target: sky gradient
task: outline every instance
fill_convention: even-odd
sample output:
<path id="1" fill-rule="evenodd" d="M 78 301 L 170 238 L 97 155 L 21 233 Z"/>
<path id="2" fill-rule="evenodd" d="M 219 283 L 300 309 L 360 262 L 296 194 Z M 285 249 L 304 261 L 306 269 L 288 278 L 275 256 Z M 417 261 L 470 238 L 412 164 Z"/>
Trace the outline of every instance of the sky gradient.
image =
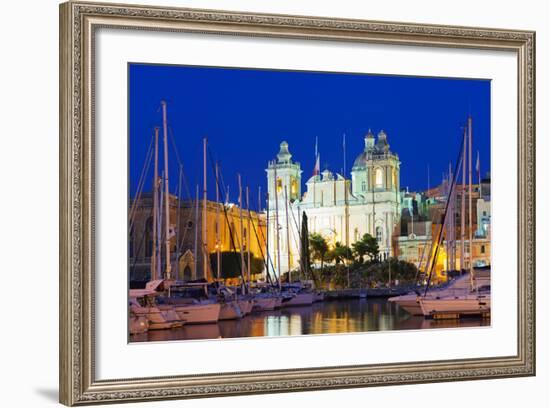
<path id="1" fill-rule="evenodd" d="M 237 202 L 237 172 L 242 175 L 244 185 L 250 186 L 252 208 L 257 207 L 259 185 L 265 193 L 267 162 L 275 158 L 281 141 L 287 140 L 293 160 L 301 162 L 302 171 L 302 192 L 313 170 L 315 141 L 317 136 L 322 168 L 341 173 L 344 166 L 342 137 L 346 135 L 346 174 L 348 178 L 354 160 L 364 147 L 364 136 L 370 128 L 376 134 L 382 129 L 387 133 L 390 149 L 398 154 L 401 162 L 401 187 L 421 191 L 428 187 L 428 164 L 430 168 L 430 183 L 432 187 L 440 183 L 443 174 L 457 157 L 463 125 L 470 113 L 473 119 L 473 166 L 479 150 L 482 177 L 490 170 L 490 80 L 406 77 L 359 74 L 303 72 L 292 71 L 129 64 L 129 167 L 130 197 L 134 196 L 155 126 L 162 127 L 161 100 L 167 100 L 169 127 L 185 172 L 185 178 L 192 195 L 198 183 L 202 187 L 202 140 L 206 135 L 213 159 L 219 161 L 225 183 L 230 186 L 230 200 Z M 170 189 L 174 194 L 178 181 L 178 161 L 170 141 Z M 214 175 L 208 162 L 209 198 L 215 198 Z M 150 191 L 152 175 L 150 168 L 143 191 Z M 161 137 L 159 161 L 163 161 Z M 184 188 L 183 198 L 190 198 Z"/>

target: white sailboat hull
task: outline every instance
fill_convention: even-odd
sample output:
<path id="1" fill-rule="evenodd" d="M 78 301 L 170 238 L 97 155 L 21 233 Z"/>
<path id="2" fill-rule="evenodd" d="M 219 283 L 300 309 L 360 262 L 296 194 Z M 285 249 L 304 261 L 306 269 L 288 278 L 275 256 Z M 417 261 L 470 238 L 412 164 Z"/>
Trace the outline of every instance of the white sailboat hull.
<path id="1" fill-rule="evenodd" d="M 423 315 L 427 317 L 433 316 L 439 314 L 455 314 L 466 315 L 481 314 L 490 312 L 491 304 L 490 296 L 483 297 L 471 296 L 466 297 L 432 299 L 424 298 L 419 300 Z"/>
<path id="2" fill-rule="evenodd" d="M 242 299 L 238 300 L 238 301 L 239 308 L 240 308 L 243 315 L 243 316 L 251 313 L 253 309 L 254 305 L 254 304 L 252 300 Z"/>
<path id="3" fill-rule="evenodd" d="M 221 306 L 219 316 L 219 320 L 228 320 L 239 319 L 243 317 L 243 314 L 237 302 L 230 302 L 222 303 Z"/>
<path id="4" fill-rule="evenodd" d="M 130 308 L 131 312 L 138 316 L 142 316 L 146 317 L 149 323 L 148 330 L 155 330 L 168 329 L 177 327 L 181 327 L 183 324 L 179 318 L 168 311 L 164 311 L 157 307 L 143 307 L 135 305 L 131 305 Z"/>
<path id="5" fill-rule="evenodd" d="M 393 297 L 388 299 L 388 301 L 396 303 L 400 307 L 402 308 L 410 314 L 414 316 L 422 316 L 423 314 L 420 304 L 418 300 L 418 296 L 414 295 L 402 295 L 404 296 Z"/>
<path id="6" fill-rule="evenodd" d="M 261 311 L 267 311 L 274 310 L 276 306 L 277 302 L 277 298 L 275 297 L 258 297 L 254 298 L 254 304 L 253 306 L 254 310 Z"/>
<path id="7" fill-rule="evenodd" d="M 304 292 L 306 293 L 299 293 L 294 296 L 291 298 L 282 302 L 282 307 L 305 306 L 311 305 L 313 302 L 313 298 L 314 294 L 309 292 Z"/>
<path id="8" fill-rule="evenodd" d="M 179 317 L 187 324 L 214 323 L 218 321 L 220 313 L 221 306 L 217 303 L 211 303 L 207 304 L 195 304 L 179 305 L 174 308 Z"/>

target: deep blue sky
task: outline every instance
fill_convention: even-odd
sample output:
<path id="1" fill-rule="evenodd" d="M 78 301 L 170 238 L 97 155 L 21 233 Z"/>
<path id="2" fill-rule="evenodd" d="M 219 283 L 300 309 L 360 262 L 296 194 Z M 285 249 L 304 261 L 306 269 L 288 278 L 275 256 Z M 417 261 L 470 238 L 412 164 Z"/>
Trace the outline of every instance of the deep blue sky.
<path id="1" fill-rule="evenodd" d="M 168 119 L 185 171 L 186 178 L 193 193 L 197 182 L 202 186 L 202 138 L 207 135 L 214 159 L 220 161 L 225 182 L 230 185 L 230 201 L 237 201 L 237 173 L 241 173 L 244 185 L 250 186 L 252 203 L 257 207 L 258 185 L 266 192 L 266 168 L 268 160 L 274 159 L 282 139 L 287 141 L 294 160 L 299 161 L 302 167 L 302 190 L 313 169 L 315 137 L 319 140 L 321 167 L 340 172 L 343 166 L 342 134 L 346 133 L 347 167 L 348 176 L 355 157 L 363 150 L 365 133 L 370 129 L 376 134 L 382 129 L 387 133 L 391 149 L 399 155 L 401 162 L 401 185 L 412 190 L 425 190 L 428 183 L 427 167 L 429 163 L 432 187 L 439 183 L 450 162 L 456 160 L 463 125 L 469 113 L 473 116 L 473 166 L 479 149 L 482 176 L 490 170 L 490 80 L 473 80 L 265 70 L 129 64 L 129 128 L 130 196 L 134 195 L 154 127 L 163 125 L 159 102 L 164 99 L 168 102 Z M 177 181 L 177 161 L 170 145 L 170 163 L 171 193 L 175 192 Z M 212 170 L 208 163 L 209 195 L 212 199 L 215 193 Z M 147 178 L 146 191 L 150 191 L 152 170 Z"/>

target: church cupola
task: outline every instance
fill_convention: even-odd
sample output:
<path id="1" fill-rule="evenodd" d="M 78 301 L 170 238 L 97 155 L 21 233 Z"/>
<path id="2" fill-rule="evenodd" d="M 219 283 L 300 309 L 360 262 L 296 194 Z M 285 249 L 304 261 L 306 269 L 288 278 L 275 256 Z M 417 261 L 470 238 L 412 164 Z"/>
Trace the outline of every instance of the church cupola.
<path id="1" fill-rule="evenodd" d="M 389 152 L 389 145 L 387 141 L 387 136 L 383 129 L 378 133 L 378 137 L 377 146 L 378 150 L 385 152 Z"/>
<path id="2" fill-rule="evenodd" d="M 289 151 L 288 147 L 288 143 L 286 141 L 282 141 L 280 145 L 280 150 L 277 156 L 278 163 L 290 163 L 292 155 Z"/>
<path id="3" fill-rule="evenodd" d="M 375 142 L 373 133 L 372 132 L 370 128 L 368 131 L 368 132 L 365 137 L 365 151 L 372 150 Z"/>
<path id="4" fill-rule="evenodd" d="M 280 143 L 279 151 L 276 156 L 276 160 L 270 161 L 266 170 L 268 175 L 268 192 L 270 201 L 270 206 L 274 205 L 273 200 L 286 198 L 290 201 L 299 200 L 301 197 L 301 175 L 302 171 L 300 167 L 300 163 L 291 160 L 292 156 L 289 150 L 289 145 L 285 140 Z"/>

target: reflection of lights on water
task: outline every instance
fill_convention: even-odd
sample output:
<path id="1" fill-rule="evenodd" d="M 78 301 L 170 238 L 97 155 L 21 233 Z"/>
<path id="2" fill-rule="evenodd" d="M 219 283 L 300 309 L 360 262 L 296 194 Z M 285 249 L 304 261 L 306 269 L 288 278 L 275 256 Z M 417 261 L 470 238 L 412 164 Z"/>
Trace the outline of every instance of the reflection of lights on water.
<path id="1" fill-rule="evenodd" d="M 290 318 L 290 335 L 298 335 L 302 334 L 302 323 L 301 316 L 298 314 L 292 314 Z"/>
<path id="2" fill-rule="evenodd" d="M 265 336 L 285 336 L 289 335 L 289 320 L 287 316 L 267 316 L 264 320 Z"/>

